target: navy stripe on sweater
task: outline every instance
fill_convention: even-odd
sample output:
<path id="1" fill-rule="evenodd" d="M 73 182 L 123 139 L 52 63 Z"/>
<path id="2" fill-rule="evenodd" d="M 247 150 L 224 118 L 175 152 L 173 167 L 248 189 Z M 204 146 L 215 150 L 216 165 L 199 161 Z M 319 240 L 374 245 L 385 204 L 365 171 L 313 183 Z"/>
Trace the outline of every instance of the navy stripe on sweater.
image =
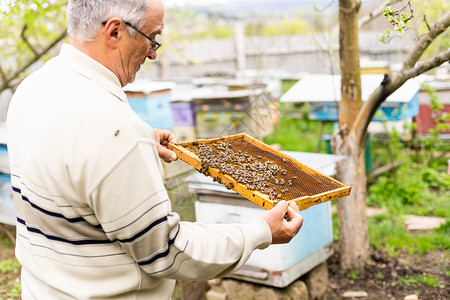
<path id="1" fill-rule="evenodd" d="M 24 201 L 29 203 L 32 207 L 47 215 L 54 217 L 61 218 L 71 223 L 85 222 L 85 219 L 81 217 L 72 218 L 68 218 L 61 214 L 44 209 L 31 202 L 27 197 L 22 194 L 21 189 L 17 188 L 13 186 L 12 189 L 15 192 L 19 193 Z M 102 226 L 100 225 L 95 225 L 95 227 L 99 228 Z"/>
<path id="2" fill-rule="evenodd" d="M 25 220 L 19 217 L 17 217 L 17 219 L 18 223 L 23 224 L 27 229 L 30 232 L 42 235 L 50 240 L 62 242 L 67 243 L 74 245 L 87 245 L 106 244 L 110 244 L 114 242 L 108 239 L 82 239 L 72 240 L 53 235 L 45 233 L 39 229 L 34 227 L 28 226 Z"/>
<path id="3" fill-rule="evenodd" d="M 168 220 L 168 216 L 164 216 L 154 221 L 145 228 L 131 237 L 124 239 L 116 239 L 112 240 L 108 239 L 70 239 L 45 233 L 41 230 L 39 228 L 28 226 L 25 220 L 17 216 L 17 221 L 25 226 L 29 232 L 39 234 L 51 240 L 77 245 L 85 245 L 108 244 L 119 241 L 121 243 L 131 243 L 144 235 L 150 231 L 155 227 L 165 222 Z M 84 218 L 80 217 L 74 218 L 67 218 L 62 214 L 50 211 L 42 208 L 32 202 L 25 196 L 21 194 L 21 189 L 13 187 L 13 191 L 20 194 L 22 199 L 29 204 L 35 209 L 47 215 L 65 220 L 71 223 L 86 222 Z M 169 240 L 167 250 L 156 255 L 150 259 L 139 263 L 140 264 L 145 265 L 150 264 L 158 259 L 168 255 L 170 246 L 174 243 L 177 235 L 178 235 L 178 230 L 174 238 Z M 101 229 L 101 224 L 99 224 L 94 226 Z"/>
<path id="4" fill-rule="evenodd" d="M 23 224 L 27 229 L 30 232 L 39 234 L 51 240 L 67 243 L 75 245 L 104 244 L 108 244 L 113 243 L 118 241 L 122 243 L 128 243 L 132 242 L 143 235 L 144 233 L 149 231 L 155 226 L 160 223 L 167 220 L 167 217 L 164 217 L 154 222 L 146 228 L 137 234 L 130 238 L 126 239 L 116 239 L 112 240 L 108 239 L 69 239 L 45 233 L 39 229 L 35 227 L 28 226 L 25 220 L 17 216 L 18 223 Z M 174 243 L 176 236 L 168 241 L 168 247 Z"/>
<path id="5" fill-rule="evenodd" d="M 179 230 L 179 226 L 177 232 L 175 235 L 172 239 L 169 239 L 167 249 L 163 252 L 159 253 L 152 257 L 146 260 L 138 262 L 139 265 L 143 265 L 142 266 L 151 264 L 157 260 L 157 259 L 168 256 L 170 250 L 170 246 L 175 243 L 176 237 L 178 236 Z"/>

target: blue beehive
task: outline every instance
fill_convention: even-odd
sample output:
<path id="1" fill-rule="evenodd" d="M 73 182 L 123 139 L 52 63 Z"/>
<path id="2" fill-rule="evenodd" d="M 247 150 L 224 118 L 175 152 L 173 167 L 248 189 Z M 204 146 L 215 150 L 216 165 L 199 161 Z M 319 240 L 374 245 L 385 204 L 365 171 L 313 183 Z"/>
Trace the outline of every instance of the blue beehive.
<path id="1" fill-rule="evenodd" d="M 135 98 L 129 98 L 128 100 L 131 107 L 139 116 L 143 120 L 154 128 L 165 129 L 172 129 L 173 125 L 173 119 L 172 112 L 170 104 L 169 96 L 160 95 L 162 96 L 151 96 Z"/>
<path id="2" fill-rule="evenodd" d="M 174 83 L 170 82 L 164 82 L 144 81 L 142 80 L 126 86 L 124 89 L 127 95 L 130 106 L 136 112 L 140 118 L 154 128 L 165 129 L 172 129 L 173 125 L 173 116 L 170 103 L 170 94 Z"/>
<path id="3" fill-rule="evenodd" d="M 412 118 L 418 114 L 419 110 L 419 103 L 418 96 L 419 92 L 418 90 L 409 102 L 386 102 L 381 105 L 374 117 L 372 121 L 396 121 L 405 120 L 409 118 Z M 338 121 L 340 112 L 339 107 L 339 103 L 335 102 L 314 102 L 310 103 L 309 116 L 310 120 L 325 121 Z"/>
<path id="4" fill-rule="evenodd" d="M 12 195 L 12 190 L 10 176 L 9 174 L 0 173 L 0 223 L 12 225 L 15 225 L 15 220 L 16 220 L 15 216 L 14 201 Z"/>
<path id="5" fill-rule="evenodd" d="M 309 103 L 310 108 L 309 113 L 309 118 L 313 120 L 324 121 L 339 121 L 341 92 L 340 91 L 340 76 L 336 75 L 308 75 L 303 78 L 288 90 L 281 98 L 281 102 L 289 103 Z M 407 120 L 415 116 L 419 113 L 419 105 L 418 96 L 421 85 L 419 81 L 410 79 L 396 91 L 390 95 L 378 110 L 373 120 L 376 121 L 394 121 Z M 366 101 L 372 92 L 379 86 L 385 75 L 379 74 L 377 75 L 361 75 L 362 102 Z"/>

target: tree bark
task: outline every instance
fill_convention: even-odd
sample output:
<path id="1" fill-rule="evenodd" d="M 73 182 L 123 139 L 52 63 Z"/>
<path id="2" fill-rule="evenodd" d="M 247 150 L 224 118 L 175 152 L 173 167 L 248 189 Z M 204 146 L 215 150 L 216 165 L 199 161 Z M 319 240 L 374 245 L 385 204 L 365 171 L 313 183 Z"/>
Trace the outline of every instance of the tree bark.
<path id="1" fill-rule="evenodd" d="M 335 153 L 347 156 L 345 160 L 337 164 L 337 168 L 338 180 L 351 186 L 352 188 L 350 196 L 338 200 L 337 204 L 338 214 L 339 240 L 339 249 L 341 256 L 341 267 L 345 270 L 362 268 L 366 263 L 369 257 L 369 244 L 368 229 L 366 211 L 366 176 L 365 167 L 364 144 L 361 146 L 357 143 L 355 135 L 349 132 L 346 126 L 342 126 L 334 135 L 335 148 Z"/>
<path id="2" fill-rule="evenodd" d="M 369 258 L 369 245 L 365 198 L 366 194 L 366 175 L 365 171 L 364 142 L 359 142 L 351 128 L 362 106 L 360 69 L 359 62 L 358 21 L 358 12 L 361 4 L 359 0 L 339 0 L 339 18 L 340 30 L 339 34 L 340 48 L 341 94 L 339 130 L 334 135 L 332 139 L 332 145 L 334 149 L 334 153 L 347 156 L 346 160 L 338 163 L 337 168 L 338 179 L 344 183 L 352 186 L 351 196 L 338 200 L 339 249 L 341 256 L 341 268 L 346 269 L 354 269 L 363 267 Z"/>

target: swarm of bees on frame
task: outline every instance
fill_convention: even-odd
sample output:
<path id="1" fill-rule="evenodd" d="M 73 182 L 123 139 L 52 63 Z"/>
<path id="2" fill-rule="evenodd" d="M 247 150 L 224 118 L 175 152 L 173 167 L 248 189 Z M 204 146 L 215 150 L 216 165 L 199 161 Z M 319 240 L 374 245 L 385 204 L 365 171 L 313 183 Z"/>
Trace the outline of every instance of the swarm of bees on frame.
<path id="1" fill-rule="evenodd" d="M 200 172 L 208 176 L 209 167 L 216 168 L 220 173 L 229 175 L 237 182 L 243 185 L 248 189 L 258 191 L 269 196 L 269 199 L 277 201 L 282 198 L 284 193 L 288 192 L 294 178 L 290 179 L 279 178 L 287 174 L 287 170 L 280 167 L 275 163 L 269 160 L 261 161 L 261 156 L 254 157 L 248 153 L 241 150 L 234 151 L 230 142 L 217 142 L 209 145 L 204 144 L 196 145 L 192 149 L 197 156 L 201 159 L 201 167 Z M 220 183 L 220 177 L 216 177 L 212 179 Z M 233 188 L 232 184 L 226 188 Z"/>

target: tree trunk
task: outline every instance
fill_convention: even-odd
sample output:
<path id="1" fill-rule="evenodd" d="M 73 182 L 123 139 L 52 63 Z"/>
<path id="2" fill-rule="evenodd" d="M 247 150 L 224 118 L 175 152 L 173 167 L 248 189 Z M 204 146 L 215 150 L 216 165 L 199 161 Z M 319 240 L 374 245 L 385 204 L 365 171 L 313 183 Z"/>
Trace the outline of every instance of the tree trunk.
<path id="1" fill-rule="evenodd" d="M 335 153 L 347 156 L 347 159 L 337 164 L 337 168 L 338 180 L 352 187 L 350 196 L 338 200 L 337 204 L 338 214 L 339 240 L 339 248 L 341 256 L 341 267 L 344 269 L 357 269 L 363 267 L 367 261 L 369 256 L 369 245 L 368 230 L 366 212 L 366 181 L 364 147 L 366 145 L 359 145 L 354 134 L 349 134 L 345 126 L 339 129 L 335 134 L 333 140 Z"/>
<path id="2" fill-rule="evenodd" d="M 339 129 L 334 135 L 332 141 L 334 153 L 347 156 L 347 159 L 337 164 L 337 176 L 339 180 L 352 187 L 351 195 L 338 201 L 339 246 L 341 255 L 341 268 L 346 269 L 355 269 L 364 266 L 369 256 L 369 245 L 365 198 L 366 194 L 366 180 L 364 151 L 365 147 L 364 143 L 357 139 L 352 129 L 353 123 L 362 107 L 360 70 L 359 61 L 358 22 L 358 12 L 361 4 L 359 0 L 339 0 L 339 18 L 340 30 L 339 34 L 340 48 L 341 94 Z"/>

